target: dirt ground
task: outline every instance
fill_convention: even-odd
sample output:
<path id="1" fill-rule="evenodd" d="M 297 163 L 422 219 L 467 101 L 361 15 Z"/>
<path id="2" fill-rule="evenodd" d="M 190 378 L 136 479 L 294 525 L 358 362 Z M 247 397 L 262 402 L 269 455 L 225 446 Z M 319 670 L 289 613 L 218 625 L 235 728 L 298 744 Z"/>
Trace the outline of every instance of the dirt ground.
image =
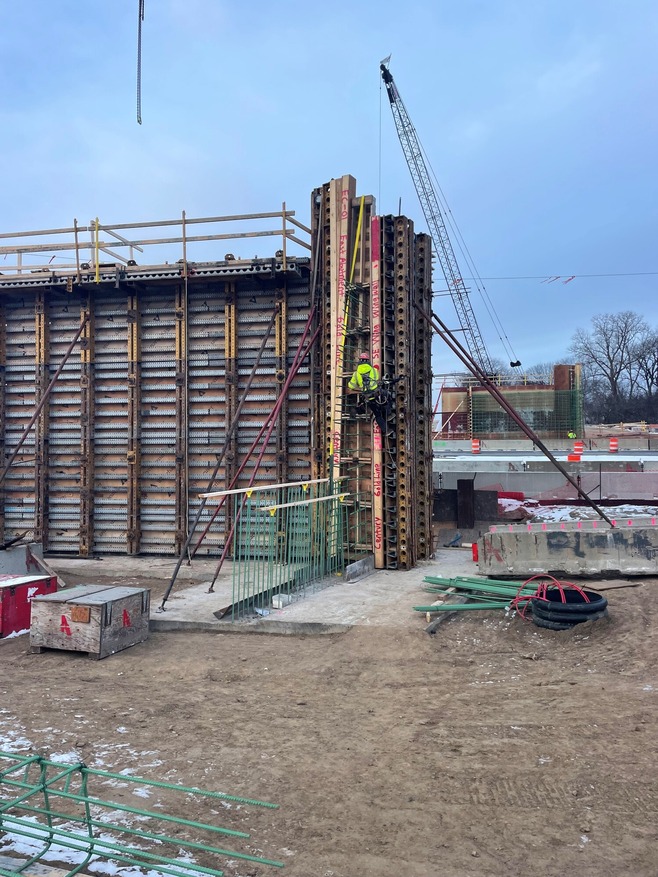
<path id="1" fill-rule="evenodd" d="M 398 628 L 355 628 L 341 635 L 296 637 L 194 633 L 153 633 L 146 642 L 98 663 L 74 653 L 29 654 L 27 636 L 0 642 L 0 737 L 24 738 L 37 750 L 47 755 L 73 751 L 90 765 L 118 771 L 128 766 L 145 776 L 279 803 L 278 811 L 233 807 L 214 817 L 197 798 L 188 800 L 187 818 L 219 818 L 224 826 L 251 830 L 253 839 L 241 848 L 285 862 L 284 871 L 232 860 L 222 866 L 229 875 L 287 874 L 291 877 L 498 877 L 577 874 L 582 877 L 655 877 L 658 873 L 658 639 L 658 584 L 608 591 L 611 618 L 567 632 L 551 632 L 492 613 L 469 613 L 445 622 L 432 638 L 424 632 L 424 617 L 410 612 L 408 625 Z M 130 801 L 130 791 L 116 787 L 105 794 Z"/>

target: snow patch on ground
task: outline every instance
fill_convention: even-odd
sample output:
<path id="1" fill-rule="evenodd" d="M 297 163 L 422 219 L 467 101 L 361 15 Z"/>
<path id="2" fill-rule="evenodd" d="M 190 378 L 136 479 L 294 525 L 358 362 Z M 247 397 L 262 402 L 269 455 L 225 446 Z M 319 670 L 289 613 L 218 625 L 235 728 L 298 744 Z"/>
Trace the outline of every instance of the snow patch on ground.
<path id="1" fill-rule="evenodd" d="M 30 630 L 28 627 L 27 629 L 23 629 L 19 631 L 15 631 L 2 638 L 6 640 L 29 634 Z"/>
<path id="2" fill-rule="evenodd" d="M 526 520 L 530 522 L 563 522 L 598 519 L 600 517 L 593 508 L 587 506 L 551 505 L 541 505 L 535 500 L 521 500 L 509 498 L 498 498 L 499 510 L 503 513 L 513 512 L 523 509 L 529 516 Z M 628 504 L 614 506 L 607 506 L 603 509 L 609 517 L 620 521 L 629 519 L 658 517 L 658 506 L 639 506 Z"/>

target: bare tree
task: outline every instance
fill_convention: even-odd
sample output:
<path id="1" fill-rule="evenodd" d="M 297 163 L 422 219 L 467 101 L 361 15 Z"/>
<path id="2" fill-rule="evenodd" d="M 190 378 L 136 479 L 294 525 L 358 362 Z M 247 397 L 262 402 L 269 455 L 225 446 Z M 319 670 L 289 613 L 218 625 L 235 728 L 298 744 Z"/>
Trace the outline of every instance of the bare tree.
<path id="1" fill-rule="evenodd" d="M 650 401 L 658 392 L 658 332 L 650 330 L 640 341 L 637 346 L 636 353 L 637 371 L 638 377 L 637 381 L 639 389 Z"/>
<path id="2" fill-rule="evenodd" d="M 583 365 L 583 384 L 586 414 L 591 419 L 610 422 L 644 417 L 647 401 L 658 388 L 658 353 L 656 347 L 657 332 L 651 329 L 641 315 L 631 311 L 624 311 L 617 314 L 604 314 L 593 317 L 590 332 L 579 328 L 573 337 L 570 352 Z"/>
<path id="3" fill-rule="evenodd" d="M 573 337 L 570 349 L 576 360 L 582 364 L 590 382 L 605 388 L 615 401 L 623 402 L 632 397 L 637 383 L 637 353 L 640 342 L 652 330 L 639 314 L 631 311 L 624 311 L 617 314 L 603 314 L 592 317 L 592 330 L 588 332 L 579 328 Z"/>

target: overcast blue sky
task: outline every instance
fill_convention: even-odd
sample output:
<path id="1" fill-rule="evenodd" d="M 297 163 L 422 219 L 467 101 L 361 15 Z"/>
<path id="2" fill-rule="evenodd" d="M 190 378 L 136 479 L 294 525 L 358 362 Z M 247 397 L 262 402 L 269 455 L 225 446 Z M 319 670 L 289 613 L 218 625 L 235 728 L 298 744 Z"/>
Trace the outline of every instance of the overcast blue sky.
<path id="1" fill-rule="evenodd" d="M 478 268 L 514 350 L 524 364 L 563 359 L 574 331 L 598 313 L 634 309 L 658 327 L 658 176 L 658 4 L 653 0 L 385 0 L 274 3 L 263 0 L 145 0 L 142 127 L 135 122 L 135 74 L 138 1 L 0 0 L 0 158 L 2 170 L 0 231 L 56 227 L 98 216 L 106 223 L 193 216 L 277 210 L 283 201 L 307 222 L 311 188 L 346 172 L 356 176 L 360 193 L 374 193 L 382 213 L 402 211 L 425 228 L 379 76 L 379 60 L 390 53 L 396 82 Z M 473 300 L 491 355 L 507 358 L 478 298 Z M 269 252 L 266 242 L 232 247 L 240 255 Z M 434 371 L 448 371 L 453 363 L 441 354 Z M 437 308 L 454 325 L 447 301 L 439 298 Z M 571 283 L 540 281 L 558 275 Z"/>

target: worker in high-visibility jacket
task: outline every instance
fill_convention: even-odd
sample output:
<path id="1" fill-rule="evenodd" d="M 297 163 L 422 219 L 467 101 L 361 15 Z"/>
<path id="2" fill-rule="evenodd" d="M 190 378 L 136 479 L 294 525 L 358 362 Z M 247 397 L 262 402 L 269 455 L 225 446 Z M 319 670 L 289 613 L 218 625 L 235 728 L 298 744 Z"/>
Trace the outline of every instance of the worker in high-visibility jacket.
<path id="1" fill-rule="evenodd" d="M 355 392 L 360 393 L 365 403 L 369 409 L 383 434 L 386 434 L 386 419 L 388 411 L 388 405 L 385 399 L 380 398 L 378 370 L 371 364 L 369 353 L 360 353 L 358 366 L 352 375 L 348 384 L 348 392 Z"/>

